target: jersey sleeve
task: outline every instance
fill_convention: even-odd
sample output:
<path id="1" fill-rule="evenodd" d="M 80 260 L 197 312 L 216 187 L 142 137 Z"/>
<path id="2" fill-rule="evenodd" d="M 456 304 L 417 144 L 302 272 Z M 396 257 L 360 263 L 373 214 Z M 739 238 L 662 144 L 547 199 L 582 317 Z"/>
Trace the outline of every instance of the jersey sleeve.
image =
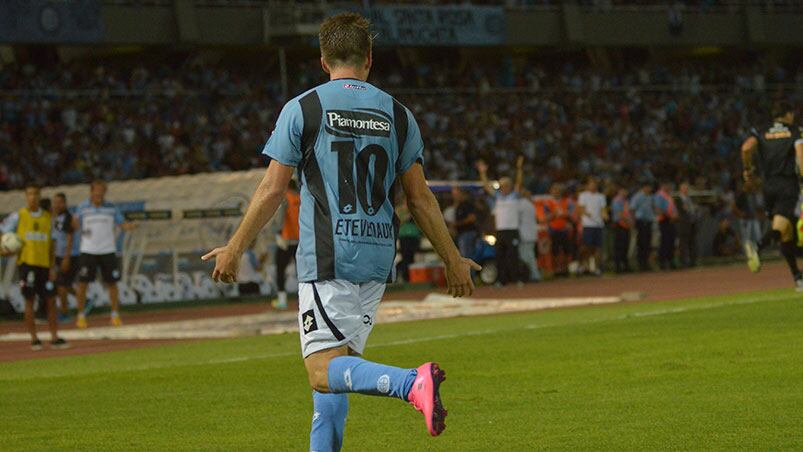
<path id="1" fill-rule="evenodd" d="M 296 100 L 292 100 L 285 105 L 281 111 L 275 127 L 264 148 L 262 153 L 271 159 L 275 160 L 284 165 L 295 167 L 301 162 L 302 155 L 300 143 L 303 131 L 303 118 L 299 102 Z"/>
<path id="2" fill-rule="evenodd" d="M 126 222 L 125 216 L 123 214 L 119 207 L 115 206 L 114 211 L 114 217 L 115 223 L 116 225 L 120 225 Z"/>
<path id="3" fill-rule="evenodd" d="M 413 115 L 409 110 L 405 108 L 408 120 L 407 136 L 400 154 L 398 162 L 398 174 L 402 174 L 408 170 L 414 163 L 418 162 L 423 165 L 423 154 L 424 146 L 419 127 Z"/>
<path id="4" fill-rule="evenodd" d="M 7 216 L 0 224 L 0 232 L 5 233 L 12 232 L 16 232 L 17 227 L 19 222 L 19 212 L 13 212 Z"/>

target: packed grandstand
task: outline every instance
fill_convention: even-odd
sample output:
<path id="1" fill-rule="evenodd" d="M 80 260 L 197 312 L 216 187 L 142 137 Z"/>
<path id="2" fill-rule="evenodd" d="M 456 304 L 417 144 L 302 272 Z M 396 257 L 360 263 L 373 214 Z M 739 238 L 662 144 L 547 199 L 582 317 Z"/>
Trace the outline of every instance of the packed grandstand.
<path id="1" fill-rule="evenodd" d="M 495 177 L 511 172 L 516 154 L 527 156 L 526 186 L 534 193 L 546 193 L 552 182 L 573 182 L 590 175 L 633 187 L 641 180 L 690 180 L 701 189 L 731 189 L 739 175 L 738 146 L 752 126 L 767 117 L 771 101 L 780 95 L 799 100 L 803 74 L 798 60 L 786 65 L 767 63 L 743 53 L 713 62 L 690 59 L 633 63 L 626 59 L 614 67 L 600 69 L 585 59 L 569 56 L 486 57 L 481 65 L 467 63 L 472 57 L 429 50 L 414 64 L 401 65 L 392 54 L 377 57 L 386 61 L 369 81 L 395 94 L 416 114 L 426 143 L 429 179 L 476 179 L 473 161 L 493 158 L 500 163 L 490 170 Z M 179 63 L 130 63 L 137 58 L 35 64 L 23 61 L 1 66 L 0 80 L 0 189 L 19 188 L 32 179 L 48 184 L 82 183 L 99 177 L 114 180 L 253 168 L 266 164 L 260 153 L 286 96 L 294 96 L 322 79 L 315 58 L 300 61 L 290 71 L 285 94 L 275 68 L 261 70 L 257 62 L 209 63 L 196 56 L 186 56 Z"/>

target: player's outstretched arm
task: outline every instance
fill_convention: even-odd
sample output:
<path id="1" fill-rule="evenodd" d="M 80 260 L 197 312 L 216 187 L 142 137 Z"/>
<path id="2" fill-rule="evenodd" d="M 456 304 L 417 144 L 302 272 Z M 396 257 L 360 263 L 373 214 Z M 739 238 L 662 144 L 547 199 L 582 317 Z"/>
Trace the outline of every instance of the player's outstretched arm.
<path id="1" fill-rule="evenodd" d="M 741 147 L 741 157 L 743 165 L 743 176 L 745 184 L 744 190 L 748 192 L 753 191 L 757 188 L 756 185 L 757 181 L 756 180 L 755 169 L 753 163 L 753 156 L 758 147 L 758 139 L 754 136 L 749 136 L 744 142 Z"/>
<path id="2" fill-rule="evenodd" d="M 803 137 L 795 141 L 796 162 L 797 160 L 799 180 L 800 179 L 801 190 L 803 193 Z"/>
<path id="3" fill-rule="evenodd" d="M 286 189 L 294 171 L 293 167 L 284 165 L 273 159 L 270 164 L 262 180 L 256 190 L 241 223 L 226 246 L 217 248 L 202 256 L 202 260 L 216 259 L 215 268 L 212 274 L 213 280 L 228 283 L 236 282 L 240 262 L 242 255 L 247 248 L 256 238 L 259 232 L 272 217 L 283 200 Z"/>
<path id="4" fill-rule="evenodd" d="M 483 189 L 489 195 L 493 196 L 496 193 L 490 181 L 487 176 L 488 166 L 483 160 L 478 160 L 475 165 L 478 171 Z"/>
<path id="5" fill-rule="evenodd" d="M 444 262 L 446 267 L 447 283 L 449 294 L 455 297 L 468 296 L 473 293 L 474 288 L 470 269 L 481 270 L 481 266 L 471 260 L 460 255 L 448 231 L 439 205 L 433 194 L 427 185 L 422 166 L 416 162 L 401 177 L 402 186 L 406 195 L 409 209 L 416 223 L 432 244 L 434 249 Z"/>

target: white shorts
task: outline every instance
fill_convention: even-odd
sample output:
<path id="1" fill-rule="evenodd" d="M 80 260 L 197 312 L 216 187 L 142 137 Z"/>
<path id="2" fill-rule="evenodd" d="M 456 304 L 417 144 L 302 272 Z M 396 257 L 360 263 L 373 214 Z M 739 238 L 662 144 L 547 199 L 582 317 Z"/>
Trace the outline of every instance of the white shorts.
<path id="1" fill-rule="evenodd" d="M 385 290 L 386 284 L 377 282 L 369 282 L 357 284 L 342 280 L 329 280 L 320 282 L 299 283 L 299 329 L 302 353 L 305 358 L 312 353 L 345 345 L 357 353 L 362 354 L 373 325 L 376 312 Z"/>

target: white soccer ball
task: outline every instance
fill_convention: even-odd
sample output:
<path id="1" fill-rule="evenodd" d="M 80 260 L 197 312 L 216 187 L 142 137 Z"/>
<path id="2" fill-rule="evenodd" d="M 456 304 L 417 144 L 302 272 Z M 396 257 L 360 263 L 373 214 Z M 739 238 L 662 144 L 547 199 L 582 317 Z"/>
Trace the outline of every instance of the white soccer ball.
<path id="1" fill-rule="evenodd" d="M 23 246 L 23 242 L 18 235 L 12 232 L 6 232 L 0 239 L 0 246 L 9 252 L 15 253 L 19 251 Z"/>

